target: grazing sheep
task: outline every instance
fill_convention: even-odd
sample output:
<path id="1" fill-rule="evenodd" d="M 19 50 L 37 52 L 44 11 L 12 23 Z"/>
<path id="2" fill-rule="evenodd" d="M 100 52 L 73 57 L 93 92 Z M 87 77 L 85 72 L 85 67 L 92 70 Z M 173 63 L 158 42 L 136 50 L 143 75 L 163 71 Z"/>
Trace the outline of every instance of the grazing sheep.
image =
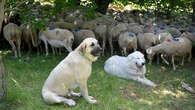
<path id="1" fill-rule="evenodd" d="M 111 50 L 111 56 L 113 53 L 113 46 L 112 42 L 115 41 L 117 41 L 121 32 L 123 32 L 127 30 L 127 24 L 125 23 L 120 23 L 116 25 L 114 24 L 110 25 L 108 28 L 108 39 Z"/>
<path id="2" fill-rule="evenodd" d="M 119 46 L 122 50 L 121 52 L 123 53 L 121 54 L 127 56 L 127 50 L 129 50 L 133 49 L 135 52 L 137 49 L 137 39 L 135 34 L 131 32 L 125 32 L 120 34 L 118 42 Z"/>
<path id="3" fill-rule="evenodd" d="M 102 46 L 101 46 L 103 50 L 103 53 L 102 53 L 104 56 L 104 52 L 106 43 L 106 40 L 107 36 L 106 38 L 107 34 L 107 26 L 103 24 L 99 24 L 101 25 L 96 26 L 94 30 L 94 31 L 96 38 L 96 40 L 97 38 L 99 42 L 101 38 L 102 42 Z"/>
<path id="4" fill-rule="evenodd" d="M 46 53 L 46 57 L 48 54 L 48 46 L 47 42 L 48 43 L 52 46 L 53 54 L 55 54 L 54 46 L 55 48 L 64 47 L 70 52 L 72 51 L 72 45 L 74 40 L 74 36 L 73 33 L 66 29 L 52 28 L 47 28 L 45 31 L 41 32 L 40 33 L 39 39 L 43 41 L 45 45 Z"/>
<path id="5" fill-rule="evenodd" d="M 21 40 L 22 32 L 20 28 L 20 27 L 13 23 L 10 23 L 6 25 L 3 30 L 4 36 L 4 37 L 9 43 L 12 47 L 12 49 L 14 52 L 14 54 L 15 58 L 19 56 L 20 58 L 21 56 L 20 48 L 21 44 Z M 16 45 L 13 43 L 16 42 Z M 17 53 L 18 50 L 18 55 Z"/>
<path id="6" fill-rule="evenodd" d="M 22 33 L 22 38 L 27 45 L 28 47 L 28 53 L 30 53 L 32 49 L 32 44 L 33 46 L 33 47 L 37 47 L 38 50 L 38 45 L 40 44 L 40 40 L 39 42 L 38 36 L 36 30 L 31 30 L 33 29 L 29 26 L 31 25 L 23 26 L 25 25 L 21 25 Z"/>
<path id="7" fill-rule="evenodd" d="M 81 29 L 77 29 L 74 31 L 73 32 L 75 38 L 74 42 L 77 46 L 86 38 L 90 38 L 88 37 L 95 38 L 95 35 L 93 31 L 85 29 L 83 29 L 79 30 Z"/>
<path id="8" fill-rule="evenodd" d="M 145 52 L 145 50 L 150 47 L 156 45 L 157 41 L 157 35 L 156 35 L 153 33 L 139 33 L 137 36 L 138 41 L 138 45 L 139 47 L 143 52 L 144 54 Z"/>
<path id="9" fill-rule="evenodd" d="M 171 34 L 167 32 L 162 32 L 164 33 L 159 33 L 157 39 L 157 44 L 159 44 L 169 39 L 172 39 L 173 38 Z M 157 59 L 157 64 L 159 64 L 159 57 L 160 53 L 156 53 Z M 150 65 L 152 62 L 152 60 L 150 60 L 149 63 Z M 163 55 L 162 53 L 161 56 L 163 56 Z M 166 61 L 165 59 L 163 60 Z M 163 58 L 165 57 L 161 57 Z M 149 57 L 149 59 L 150 59 L 150 58 Z M 166 62 L 166 63 L 167 63 L 168 62 Z"/>
<path id="10" fill-rule="evenodd" d="M 184 63 L 184 59 L 186 55 L 189 55 L 188 60 L 190 63 L 192 55 L 191 54 L 192 49 L 192 45 L 191 41 L 187 38 L 183 37 L 179 37 L 181 38 L 177 38 L 169 39 L 163 42 L 162 43 L 152 47 L 148 48 L 146 51 L 147 54 L 149 59 L 152 60 L 153 56 L 157 53 L 161 53 L 163 55 L 171 56 L 172 60 L 173 69 L 175 70 L 176 69 L 174 61 L 176 55 L 177 56 L 183 56 L 181 65 L 185 64 Z M 164 61 L 168 63 L 163 57 L 164 56 L 161 56 Z"/>

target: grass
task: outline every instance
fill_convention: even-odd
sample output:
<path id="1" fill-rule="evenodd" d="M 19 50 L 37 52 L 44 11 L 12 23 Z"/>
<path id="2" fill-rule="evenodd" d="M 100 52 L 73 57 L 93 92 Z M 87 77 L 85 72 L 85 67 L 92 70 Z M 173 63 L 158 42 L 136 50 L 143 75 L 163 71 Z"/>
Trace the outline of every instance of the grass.
<path id="1" fill-rule="evenodd" d="M 77 104 L 75 107 L 69 107 L 65 104 L 48 105 L 44 103 L 41 96 L 41 92 L 42 86 L 44 82 L 48 76 L 50 72 L 66 55 L 58 56 L 50 56 L 46 57 L 43 55 L 38 56 L 34 53 L 35 54 L 30 55 L 30 61 L 25 60 L 28 55 L 23 55 L 22 59 L 15 59 L 12 57 L 12 53 L 4 51 L 0 51 L 0 55 L 2 55 L 4 59 L 4 63 L 6 70 L 7 94 L 6 100 L 0 105 L 0 110 L 195 110 L 195 95 L 188 92 L 184 90 L 181 86 L 181 82 L 183 81 L 190 84 L 193 87 L 195 87 L 195 78 L 194 69 L 195 59 L 190 63 L 186 63 L 184 67 L 179 67 L 175 72 L 171 68 L 162 64 L 158 65 L 154 63 L 151 65 L 147 65 L 147 72 L 146 77 L 150 79 L 159 85 L 155 88 L 148 87 L 131 80 L 127 80 L 115 77 L 106 73 L 103 68 L 104 67 L 104 63 L 107 57 L 101 58 L 96 62 L 93 65 L 92 75 L 88 81 L 88 86 L 89 94 L 94 97 L 98 100 L 98 104 L 89 104 L 82 98 L 73 97 Z"/>

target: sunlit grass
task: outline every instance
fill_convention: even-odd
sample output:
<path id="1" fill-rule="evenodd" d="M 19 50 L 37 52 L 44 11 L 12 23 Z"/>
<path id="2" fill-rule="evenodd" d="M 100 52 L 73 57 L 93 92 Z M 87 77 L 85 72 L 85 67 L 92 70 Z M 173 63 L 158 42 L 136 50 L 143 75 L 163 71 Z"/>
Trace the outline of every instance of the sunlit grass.
<path id="1" fill-rule="evenodd" d="M 185 82 L 189 84 L 193 87 L 195 87 L 195 80 L 194 69 L 195 59 L 190 63 L 186 63 L 184 67 L 178 67 L 176 71 L 173 71 L 172 68 L 167 66 L 163 64 L 158 65 L 154 62 L 153 65 L 147 65 L 148 72 L 146 75 L 146 77 L 159 85 L 155 88 L 148 87 L 131 80 L 127 80 L 119 78 L 115 76 L 109 75 L 103 70 L 105 60 L 109 57 L 103 57 L 93 64 L 93 69 L 92 74 L 88 82 L 89 95 L 93 96 L 98 100 L 98 104 L 89 104 L 82 98 L 73 97 L 77 104 L 75 107 L 69 107 L 65 104 L 48 105 L 43 102 L 41 95 L 41 89 L 44 82 L 48 76 L 50 72 L 67 54 L 60 56 L 54 56 L 50 55 L 47 57 L 44 55 L 37 56 L 36 52 L 30 55 L 30 60 L 26 60 L 27 55 L 23 53 L 23 57 L 19 59 L 15 59 L 12 55 L 14 53 L 9 52 L 1 51 L 0 53 L 3 57 L 5 67 L 6 71 L 7 93 L 6 99 L 0 106 L 1 110 L 176 110 L 180 109 L 187 110 L 193 110 L 195 103 L 195 96 L 181 88 L 181 82 Z"/>

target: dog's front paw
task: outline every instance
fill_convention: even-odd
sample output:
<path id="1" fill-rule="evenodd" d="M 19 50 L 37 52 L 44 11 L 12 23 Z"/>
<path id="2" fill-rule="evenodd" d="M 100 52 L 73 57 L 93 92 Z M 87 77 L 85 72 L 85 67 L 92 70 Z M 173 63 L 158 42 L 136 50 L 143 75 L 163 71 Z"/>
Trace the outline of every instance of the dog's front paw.
<path id="1" fill-rule="evenodd" d="M 72 93 L 72 96 L 81 97 L 81 93 Z"/>
<path id="2" fill-rule="evenodd" d="M 88 102 L 92 104 L 97 102 L 92 96 L 88 96 Z"/>
<path id="3" fill-rule="evenodd" d="M 67 104 L 70 106 L 75 106 L 76 104 L 76 102 L 74 100 L 70 99 L 67 101 Z"/>

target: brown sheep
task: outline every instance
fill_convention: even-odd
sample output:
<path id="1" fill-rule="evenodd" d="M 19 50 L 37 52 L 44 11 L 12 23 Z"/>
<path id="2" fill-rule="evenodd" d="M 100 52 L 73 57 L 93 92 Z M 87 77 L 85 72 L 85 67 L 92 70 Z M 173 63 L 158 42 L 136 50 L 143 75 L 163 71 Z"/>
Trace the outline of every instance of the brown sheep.
<path id="1" fill-rule="evenodd" d="M 21 40 L 22 32 L 20 28 L 20 27 L 13 23 L 10 23 L 6 25 L 3 30 L 4 36 L 4 37 L 9 43 L 12 47 L 12 49 L 14 52 L 14 54 L 15 58 L 19 56 L 20 58 L 21 56 L 20 48 L 21 44 Z M 13 43 L 16 42 L 16 45 Z M 18 50 L 18 55 L 17 53 Z"/>
<path id="2" fill-rule="evenodd" d="M 21 25 L 22 33 L 22 38 L 27 45 L 28 47 L 28 53 L 30 53 L 32 49 L 32 44 L 33 46 L 33 47 L 37 47 L 38 50 L 38 46 L 40 43 L 40 39 L 39 41 L 38 36 L 36 30 L 31 30 L 33 29 L 29 26 L 31 25 L 23 26 L 25 25 Z"/>
<path id="3" fill-rule="evenodd" d="M 127 50 L 132 50 L 132 48 L 135 52 L 137 49 L 137 39 L 135 34 L 131 32 L 125 32 L 120 34 L 118 42 L 119 46 L 122 50 L 121 52 L 123 53 L 121 54 L 127 56 Z"/>

